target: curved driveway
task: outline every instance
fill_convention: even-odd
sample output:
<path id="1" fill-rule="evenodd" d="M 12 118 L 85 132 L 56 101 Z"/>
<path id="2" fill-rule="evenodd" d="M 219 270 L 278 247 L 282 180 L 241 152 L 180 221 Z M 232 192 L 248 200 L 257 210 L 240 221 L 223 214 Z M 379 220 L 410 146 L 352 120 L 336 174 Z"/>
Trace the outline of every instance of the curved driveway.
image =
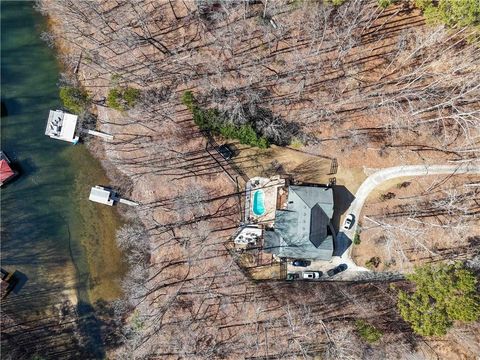
<path id="1" fill-rule="evenodd" d="M 354 233 L 357 227 L 358 220 L 365 202 L 369 195 L 379 184 L 392 179 L 400 177 L 426 176 L 431 175 L 449 175 L 472 174 L 480 174 L 480 164 L 465 163 L 460 165 L 413 165 L 392 167 L 383 169 L 376 172 L 367 178 L 360 186 L 355 195 L 355 199 L 351 204 L 346 213 L 348 214 L 352 213 L 355 217 L 355 224 L 347 233 Z"/>
<path id="2" fill-rule="evenodd" d="M 450 175 L 473 174 L 480 174 L 480 163 L 467 163 L 452 165 L 409 165 L 393 167 L 382 169 L 369 176 L 360 186 L 355 195 L 355 199 L 345 213 L 355 215 L 355 222 L 351 229 L 347 230 L 340 230 L 337 236 L 340 238 L 346 236 L 352 241 L 358 226 L 358 221 L 365 202 L 370 194 L 377 186 L 386 181 L 400 177 L 426 176 L 431 175 Z M 339 257 L 338 256 L 335 262 L 344 262 L 348 264 L 350 269 L 355 270 L 367 270 L 367 269 L 356 266 L 350 257 L 352 246 L 350 245 L 348 249 Z"/>

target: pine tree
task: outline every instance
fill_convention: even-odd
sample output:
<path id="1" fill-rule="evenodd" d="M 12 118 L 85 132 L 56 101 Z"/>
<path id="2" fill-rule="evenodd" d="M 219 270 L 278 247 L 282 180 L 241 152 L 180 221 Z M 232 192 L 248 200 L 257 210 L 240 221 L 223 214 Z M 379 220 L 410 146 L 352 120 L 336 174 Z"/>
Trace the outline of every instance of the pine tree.
<path id="1" fill-rule="evenodd" d="M 424 266 L 416 269 L 414 273 L 406 277 L 417 286 L 413 293 L 399 291 L 398 306 L 400 313 L 404 320 L 408 322 L 416 333 L 426 336 L 439 335 L 444 335 L 455 320 L 464 321 L 476 321 L 480 316 L 480 298 L 477 293 L 476 288 L 477 279 L 472 272 L 464 268 L 460 262 L 452 265 Z"/>

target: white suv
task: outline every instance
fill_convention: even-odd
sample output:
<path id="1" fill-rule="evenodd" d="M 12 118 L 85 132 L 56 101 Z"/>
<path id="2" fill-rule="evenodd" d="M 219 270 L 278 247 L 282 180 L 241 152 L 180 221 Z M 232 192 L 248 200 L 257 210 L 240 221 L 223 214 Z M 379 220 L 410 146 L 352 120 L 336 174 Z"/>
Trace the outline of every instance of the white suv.
<path id="1" fill-rule="evenodd" d="M 322 272 L 318 271 L 307 271 L 302 273 L 302 279 L 307 280 L 313 280 L 318 279 L 322 276 Z"/>
<path id="2" fill-rule="evenodd" d="M 353 214 L 349 214 L 346 218 L 344 222 L 343 228 L 346 230 L 349 230 L 352 226 L 354 222 L 354 216 Z"/>

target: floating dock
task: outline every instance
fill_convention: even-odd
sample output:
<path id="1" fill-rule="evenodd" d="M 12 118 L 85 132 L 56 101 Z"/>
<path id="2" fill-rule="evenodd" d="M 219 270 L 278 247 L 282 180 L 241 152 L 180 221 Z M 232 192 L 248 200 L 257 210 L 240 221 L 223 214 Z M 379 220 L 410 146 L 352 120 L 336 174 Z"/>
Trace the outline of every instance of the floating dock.
<path id="1" fill-rule="evenodd" d="M 113 206 L 114 202 L 112 195 L 116 193 L 111 190 L 104 188 L 100 186 L 96 186 L 91 188 L 90 197 L 89 195 L 89 200 L 106 205 Z"/>
<path id="2" fill-rule="evenodd" d="M 45 132 L 46 135 L 52 138 L 69 142 L 76 144 L 79 140 L 79 136 L 75 134 L 77 129 L 78 116 L 76 115 L 67 113 L 61 110 L 50 110 L 49 116 Z M 80 129 L 77 131 L 108 140 L 113 140 L 113 135 L 98 131 L 86 129 Z"/>
<path id="3" fill-rule="evenodd" d="M 50 110 L 50 111 L 45 132 L 45 136 L 46 135 L 52 138 L 69 142 L 76 144 L 79 140 L 79 136 L 75 135 L 76 131 L 76 127 L 78 119 L 77 115 L 67 113 L 61 110 Z"/>
<path id="4" fill-rule="evenodd" d="M 131 206 L 138 206 L 139 203 L 119 197 L 115 191 L 111 189 L 97 185 L 91 188 L 89 199 L 94 202 L 100 203 L 105 205 L 112 206 L 117 202 L 123 203 L 123 204 Z"/>

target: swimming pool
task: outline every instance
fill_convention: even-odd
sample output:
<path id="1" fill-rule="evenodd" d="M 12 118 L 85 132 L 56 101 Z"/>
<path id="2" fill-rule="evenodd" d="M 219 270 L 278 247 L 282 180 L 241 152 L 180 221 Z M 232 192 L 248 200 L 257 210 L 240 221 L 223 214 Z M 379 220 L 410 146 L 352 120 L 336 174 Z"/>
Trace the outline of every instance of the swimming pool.
<path id="1" fill-rule="evenodd" d="M 265 214 L 264 197 L 265 199 L 264 191 L 262 190 L 256 190 L 253 196 L 253 211 L 254 215 L 259 216 Z"/>

